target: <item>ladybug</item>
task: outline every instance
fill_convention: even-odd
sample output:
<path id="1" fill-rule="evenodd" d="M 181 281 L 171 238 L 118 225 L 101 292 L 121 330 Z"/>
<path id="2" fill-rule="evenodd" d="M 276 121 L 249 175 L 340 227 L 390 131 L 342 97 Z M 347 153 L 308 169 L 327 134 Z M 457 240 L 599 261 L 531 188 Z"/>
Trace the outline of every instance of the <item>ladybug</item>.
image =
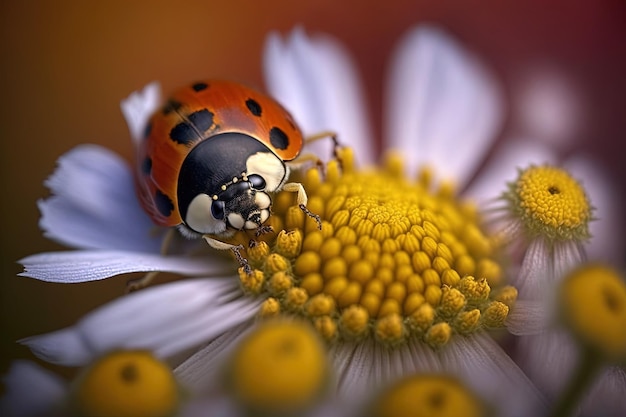
<path id="1" fill-rule="evenodd" d="M 260 92 L 235 82 L 220 80 L 207 80 L 186 86 L 175 92 L 161 109 L 151 116 L 137 154 L 137 186 L 141 204 L 157 225 L 168 227 L 176 227 L 187 237 L 202 237 L 213 247 L 219 249 L 233 249 L 243 266 L 248 266 L 236 247 L 220 240 L 242 230 L 256 230 L 258 235 L 272 229 L 263 225 L 270 216 L 272 203 L 271 194 L 280 190 L 296 192 L 298 205 L 321 226 L 320 218 L 306 209 L 307 195 L 300 183 L 287 183 L 290 171 L 286 163 L 298 157 L 305 141 L 302 133 L 290 114 L 275 100 Z"/>

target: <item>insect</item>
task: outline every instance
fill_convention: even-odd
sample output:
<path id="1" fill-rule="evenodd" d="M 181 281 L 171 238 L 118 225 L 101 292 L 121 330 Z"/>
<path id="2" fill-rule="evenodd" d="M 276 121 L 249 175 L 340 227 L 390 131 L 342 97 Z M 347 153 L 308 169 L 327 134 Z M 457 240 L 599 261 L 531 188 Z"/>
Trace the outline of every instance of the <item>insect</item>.
<path id="1" fill-rule="evenodd" d="M 306 209 L 307 195 L 301 183 L 287 183 L 290 171 L 287 163 L 298 156 L 305 142 L 302 133 L 289 113 L 275 100 L 255 90 L 234 82 L 219 80 L 208 80 L 186 86 L 175 92 L 160 111 L 154 114 L 146 127 L 145 138 L 137 152 L 137 186 L 141 204 L 157 225 L 177 228 L 187 237 L 202 237 L 215 249 L 232 249 L 242 265 L 249 270 L 247 263 L 239 252 L 240 248 L 220 240 L 231 236 L 238 230 L 255 230 L 258 236 L 272 229 L 263 225 L 271 215 L 272 193 L 283 190 L 297 193 L 297 203 L 304 212 L 315 219 L 321 228 L 320 218 Z"/>

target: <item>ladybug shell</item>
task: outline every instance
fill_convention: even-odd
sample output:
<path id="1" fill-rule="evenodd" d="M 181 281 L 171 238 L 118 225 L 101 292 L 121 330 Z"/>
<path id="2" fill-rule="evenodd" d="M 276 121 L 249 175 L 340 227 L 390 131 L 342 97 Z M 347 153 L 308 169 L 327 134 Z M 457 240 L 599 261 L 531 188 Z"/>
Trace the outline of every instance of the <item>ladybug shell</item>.
<path id="1" fill-rule="evenodd" d="M 290 161 L 297 157 L 303 145 L 303 136 L 290 114 L 275 100 L 255 90 L 234 82 L 218 80 L 208 80 L 184 87 L 175 92 L 162 109 L 152 116 L 146 128 L 145 139 L 138 148 L 137 159 L 137 183 L 141 204 L 157 225 L 170 227 L 183 223 L 178 203 L 178 179 L 182 164 L 192 149 L 200 143 L 218 134 L 231 132 L 242 133 L 258 140 L 283 161 Z"/>

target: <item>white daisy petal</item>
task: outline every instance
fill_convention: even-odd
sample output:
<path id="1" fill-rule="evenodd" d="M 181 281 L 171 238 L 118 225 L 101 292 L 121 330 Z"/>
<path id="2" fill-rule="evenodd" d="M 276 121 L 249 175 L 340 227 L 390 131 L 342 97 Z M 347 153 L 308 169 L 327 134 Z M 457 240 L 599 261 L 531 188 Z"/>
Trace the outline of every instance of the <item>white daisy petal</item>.
<path id="1" fill-rule="evenodd" d="M 538 165 L 545 164 L 553 164 L 556 160 L 556 154 L 542 142 L 525 139 L 510 139 L 503 143 L 492 157 L 487 163 L 485 167 L 481 169 L 477 178 L 473 180 L 464 194 L 477 201 L 479 204 L 500 196 L 506 189 L 506 183 L 514 181 L 518 175 L 518 169 L 522 169 L 527 167 L 532 164 Z"/>
<path id="2" fill-rule="evenodd" d="M 4 392 L 0 399 L 0 416 L 29 417 L 49 415 L 51 411 L 61 404 L 67 394 L 67 387 L 64 380 L 51 372 L 30 361 L 19 360 L 12 363 L 8 373 L 3 379 Z"/>
<path id="3" fill-rule="evenodd" d="M 552 401 L 561 394 L 566 386 L 567 382 L 571 380 L 579 358 L 579 352 L 576 343 L 566 331 L 551 329 L 539 334 L 526 336 L 519 339 L 519 343 L 517 347 L 519 354 L 517 361 L 529 377 L 546 396 Z"/>
<path id="4" fill-rule="evenodd" d="M 462 337 L 458 337 L 443 350 L 440 355 L 446 371 L 463 379 L 469 387 L 474 390 L 496 408 L 495 415 L 504 416 L 543 415 L 546 410 L 545 400 L 530 381 L 507 354 L 485 333 Z"/>
<path id="5" fill-rule="evenodd" d="M 119 104 L 125 118 L 133 140 L 136 147 L 139 141 L 144 138 L 144 133 L 149 119 L 161 103 L 161 90 L 158 82 L 152 82 L 139 91 L 135 91 Z"/>
<path id="6" fill-rule="evenodd" d="M 356 150 L 359 161 L 369 163 L 373 161 L 375 152 L 366 114 L 362 89 L 353 63 L 345 50 L 332 38 L 325 36 L 307 37 L 302 28 L 296 28 L 284 43 L 278 34 L 270 35 L 266 44 L 264 58 L 266 81 L 270 93 L 290 111 L 306 135 L 310 136 L 325 131 L 331 131 L 336 133 L 341 144 L 352 147 Z M 324 158 L 331 155 L 332 145 L 331 140 L 317 141 L 305 150 Z"/>
<path id="7" fill-rule="evenodd" d="M 80 145 L 59 158 L 58 167 L 52 176 L 45 183 L 54 195 L 38 203 L 42 214 L 40 225 L 47 237 L 68 245 L 83 248 L 123 249 L 159 253 L 161 238 L 150 237 L 155 227 L 139 204 L 135 190 L 133 175 L 128 165 L 119 157 L 105 148 L 95 145 Z"/>
<path id="8" fill-rule="evenodd" d="M 509 332 L 518 336 L 536 334 L 545 330 L 549 324 L 549 312 L 544 303 L 527 300 L 517 300 L 514 307 L 510 311 L 506 321 L 506 326 Z"/>
<path id="9" fill-rule="evenodd" d="M 176 273 L 191 276 L 206 275 L 215 276 L 233 271 L 233 263 L 216 256 L 209 257 L 169 256 L 137 252 L 106 250 L 83 250 L 81 251 L 51 252 L 32 255 L 18 261 L 26 268 L 20 275 L 48 282 L 67 283 L 74 283 L 98 280 L 126 273 L 159 271 Z"/>
<path id="10" fill-rule="evenodd" d="M 74 326 L 55 332 L 20 340 L 39 357 L 53 363 L 69 366 L 82 365 L 110 349 L 151 349 L 157 357 L 165 358 L 209 340 L 242 323 L 250 320 L 258 311 L 260 301 L 242 295 L 236 277 L 219 278 L 191 279 L 148 288 L 118 299 L 88 314 Z"/>
<path id="11" fill-rule="evenodd" d="M 399 150 L 407 159 L 409 166 L 420 166 L 425 164 L 435 169 L 435 174 L 442 178 L 455 180 L 461 187 L 470 178 L 498 133 L 503 119 L 503 101 L 495 81 L 474 55 L 466 51 L 438 27 L 421 25 L 408 33 L 402 40 L 393 58 L 387 91 L 385 138 L 389 141 L 390 148 Z"/>
<path id="12" fill-rule="evenodd" d="M 255 322 L 249 321 L 229 330 L 212 341 L 204 347 L 199 350 L 177 367 L 174 372 L 178 380 L 187 387 L 197 389 L 204 391 L 209 391 L 213 388 L 215 383 L 223 382 L 216 377 L 223 369 L 224 363 L 232 353 L 234 348 L 249 331 Z"/>
<path id="13" fill-rule="evenodd" d="M 626 369 L 619 366 L 612 366 L 603 371 L 594 384 L 582 406 L 583 411 L 583 415 L 593 415 L 607 417 L 622 417 L 626 415 L 626 401 L 623 400 L 626 398 Z"/>
<path id="14" fill-rule="evenodd" d="M 614 233 L 615 230 L 623 230 L 624 224 L 622 197 L 613 184 L 613 179 L 608 177 L 600 165 L 587 157 L 579 156 L 565 160 L 564 167 L 570 171 L 574 177 L 581 181 L 595 209 L 593 215 L 598 220 L 590 222 L 590 228 L 592 239 L 586 249 L 590 259 L 616 263 L 623 263 L 624 245 L 625 240 L 618 234 Z"/>

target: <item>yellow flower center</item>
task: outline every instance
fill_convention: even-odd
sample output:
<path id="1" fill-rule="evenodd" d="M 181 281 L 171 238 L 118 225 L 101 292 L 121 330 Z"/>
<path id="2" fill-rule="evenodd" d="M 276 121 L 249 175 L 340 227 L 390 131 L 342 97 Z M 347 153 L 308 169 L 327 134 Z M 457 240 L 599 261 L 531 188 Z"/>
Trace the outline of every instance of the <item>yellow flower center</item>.
<path id="1" fill-rule="evenodd" d="M 104 356 L 84 371 L 77 381 L 71 395 L 71 406 L 73 414 L 88 417 L 97 416 L 128 417 L 164 417 L 174 415 L 179 403 L 179 391 L 174 377 L 169 367 L 153 357 L 151 353 L 146 351 L 118 351 Z"/>
<path id="2" fill-rule="evenodd" d="M 433 416 L 442 417 L 479 417 L 484 416 L 486 411 L 482 402 L 461 384 L 451 377 L 438 375 L 418 375 L 404 380 L 397 383 L 380 396 L 373 407 L 373 416 L 380 417 L 429 417 Z"/>
<path id="3" fill-rule="evenodd" d="M 475 205 L 457 199 L 450 185 L 446 184 L 433 191 L 429 180 L 432 176 L 425 170 L 416 182 L 405 178 L 400 157 L 389 157 L 382 169 L 358 170 L 354 167 L 351 149 L 342 149 L 339 161 L 328 162 L 324 176 L 315 168 L 308 170 L 301 180 L 309 196 L 308 209 L 322 218 L 322 230 L 296 206 L 292 194 L 282 193 L 277 196 L 270 222 L 275 230 L 281 231 L 273 242 L 259 242 L 248 249 L 246 255 L 253 270 L 253 274 L 239 273 L 245 292 L 267 296 L 260 313 L 265 316 L 283 314 L 307 317 L 328 341 L 373 338 L 387 345 L 394 345 L 410 339 L 419 339 L 434 347 L 445 345 L 455 333 L 468 334 L 482 327 L 501 327 L 517 294 L 512 287 L 503 286 L 503 271 L 495 239 L 485 234 Z"/>
<path id="4" fill-rule="evenodd" d="M 626 359 L 626 285 L 622 276 L 610 268 L 600 265 L 586 265 L 576 270 L 565 279 L 561 287 L 560 296 L 563 318 L 574 334 L 586 344 L 611 359 Z"/>
<path id="5" fill-rule="evenodd" d="M 591 213 L 592 209 L 583 187 L 565 170 L 549 166 L 532 166 L 520 172 L 517 180 L 509 185 L 509 190 L 505 195 L 515 215 L 520 219 L 531 236 L 544 236 L 554 240 L 584 240 L 590 237 L 588 224 L 592 217 Z"/>
<path id="6" fill-rule="evenodd" d="M 233 357 L 229 375 L 229 384 L 236 398 L 252 411 L 264 415 L 281 415 L 294 413 L 305 408 L 313 402 L 322 391 L 328 376 L 329 369 L 326 360 L 324 348 L 318 336 L 307 323 L 301 321 L 279 320 L 270 320 L 263 323 L 238 345 Z"/>

